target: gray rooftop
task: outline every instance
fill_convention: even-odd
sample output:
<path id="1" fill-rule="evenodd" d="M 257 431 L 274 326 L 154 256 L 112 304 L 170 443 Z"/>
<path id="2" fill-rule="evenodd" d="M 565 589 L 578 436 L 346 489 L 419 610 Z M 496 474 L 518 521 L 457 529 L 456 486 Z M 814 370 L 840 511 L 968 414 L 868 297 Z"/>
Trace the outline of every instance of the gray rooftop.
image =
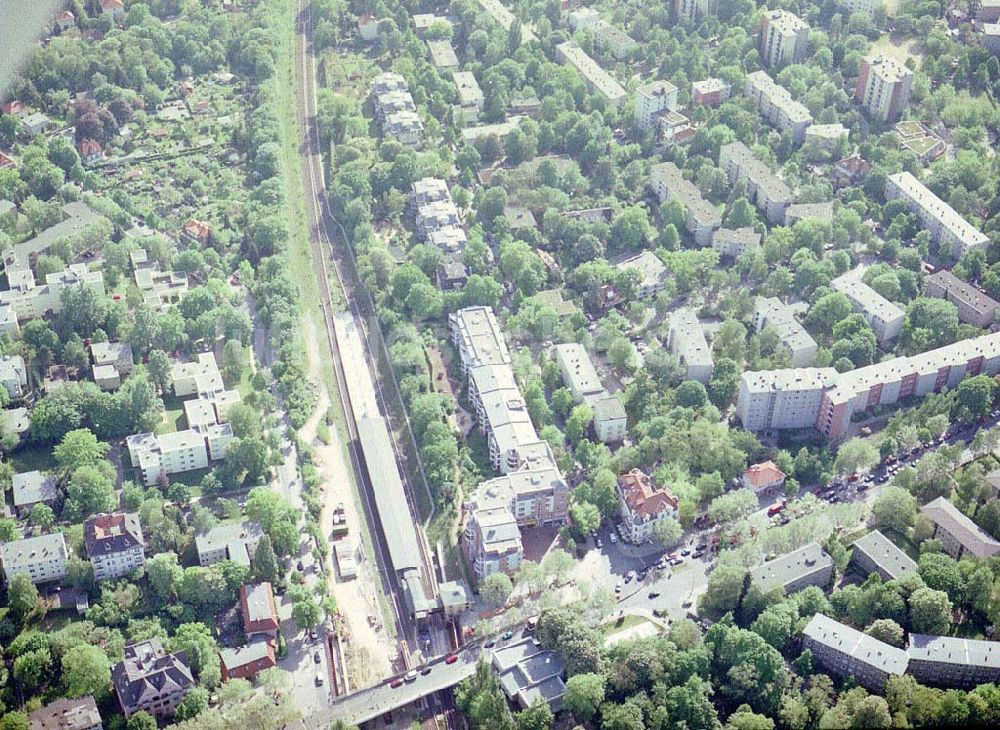
<path id="1" fill-rule="evenodd" d="M 780 556 L 773 560 L 766 562 L 750 571 L 752 580 L 760 586 L 765 592 L 778 588 L 782 588 L 804 577 L 833 566 L 833 560 L 822 548 L 818 543 L 813 542 L 793 551 Z"/>
<path id="2" fill-rule="evenodd" d="M 964 549 L 977 557 L 984 558 L 997 554 L 1000 550 L 1000 542 L 994 539 L 977 525 L 945 497 L 940 497 L 921 507 L 921 512 L 950 534 L 962 545 Z"/>
<path id="3" fill-rule="evenodd" d="M 873 530 L 855 541 L 853 545 L 854 550 L 862 553 L 894 579 L 898 578 L 908 573 L 916 572 L 917 564 L 879 530 Z"/>
<path id="4" fill-rule="evenodd" d="M 56 476 L 43 474 L 37 470 L 32 471 L 15 474 L 12 479 L 13 500 L 15 507 L 33 505 L 40 502 L 54 502 L 59 495 Z"/>
<path id="5" fill-rule="evenodd" d="M 907 652 L 880 641 L 854 628 L 838 622 L 823 614 L 817 612 L 804 629 L 803 634 L 818 643 L 852 657 L 857 660 L 889 674 L 898 675 L 905 673 L 909 660 Z"/>
<path id="6" fill-rule="evenodd" d="M 906 652 L 910 659 L 938 663 L 1000 668 L 1000 642 L 910 633 Z"/>

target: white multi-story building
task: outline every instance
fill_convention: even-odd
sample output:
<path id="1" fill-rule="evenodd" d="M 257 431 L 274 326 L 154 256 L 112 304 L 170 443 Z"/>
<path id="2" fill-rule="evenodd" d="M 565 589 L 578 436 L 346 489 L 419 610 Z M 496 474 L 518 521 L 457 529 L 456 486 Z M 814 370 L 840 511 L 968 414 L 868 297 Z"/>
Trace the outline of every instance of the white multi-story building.
<path id="1" fill-rule="evenodd" d="M 908 104 L 913 80 L 913 72 L 895 59 L 887 56 L 876 56 L 863 60 L 855 89 L 855 100 L 866 108 L 871 116 L 882 121 L 890 121 L 899 117 Z"/>
<path id="2" fill-rule="evenodd" d="M 766 217 L 773 224 L 779 225 L 784 223 L 786 210 L 792 202 L 792 193 L 782 180 L 772 173 L 764 163 L 754 157 L 748 148 L 741 142 L 733 142 L 721 147 L 719 165 L 727 175 L 731 186 L 743 181 L 746 185 L 748 198 Z"/>
<path id="3" fill-rule="evenodd" d="M 861 313 L 872 328 L 880 345 L 890 342 L 901 333 L 905 314 L 901 308 L 888 300 L 865 283 L 862 279 L 863 269 L 857 269 L 834 279 L 830 284 L 833 289 L 845 295 L 851 303 L 855 311 Z"/>
<path id="4" fill-rule="evenodd" d="M 91 291 L 100 296 L 105 295 L 103 273 L 99 271 L 89 272 L 85 264 L 72 264 L 65 271 L 46 274 L 46 283 L 38 286 L 30 269 L 18 270 L 15 276 L 8 272 L 10 288 L 0 292 L 0 310 L 10 308 L 18 322 L 42 317 L 46 315 L 59 313 L 63 307 L 62 295 L 65 290 L 80 287 Z M 10 319 L 9 315 L 5 315 L 5 319 Z"/>
<path id="5" fill-rule="evenodd" d="M 849 137 L 850 129 L 839 123 L 831 124 L 812 124 L 805 131 L 805 142 L 815 141 L 822 149 L 832 152 L 836 149 L 841 140 L 847 140 Z"/>
<path id="6" fill-rule="evenodd" d="M 836 0 L 836 4 L 847 13 L 848 16 L 855 13 L 860 13 L 872 20 L 878 11 L 884 9 L 884 0 Z"/>
<path id="7" fill-rule="evenodd" d="M 227 560 L 249 566 L 259 543 L 263 536 L 263 531 L 258 523 L 250 521 L 236 523 L 226 523 L 217 525 L 204 534 L 196 535 L 195 542 L 200 565 L 206 567 Z"/>
<path id="8" fill-rule="evenodd" d="M 815 341 L 795 317 L 792 308 L 775 297 L 765 298 L 761 297 L 755 302 L 754 317 L 754 325 L 758 332 L 767 327 L 773 327 L 779 336 L 781 344 L 788 352 L 793 366 L 798 368 L 805 367 L 812 363 L 818 349 Z"/>
<path id="9" fill-rule="evenodd" d="M 638 281 L 636 293 L 637 298 L 642 299 L 654 297 L 658 293 L 664 289 L 667 270 L 662 261 L 651 251 L 646 250 L 626 259 L 616 264 L 616 268 L 622 271 L 635 271 L 638 275 Z"/>
<path id="10" fill-rule="evenodd" d="M 623 404 L 619 398 L 606 391 L 589 355 L 583 345 L 576 343 L 554 345 L 552 351 L 555 362 L 559 365 L 564 383 L 571 393 L 577 403 L 585 403 L 591 406 L 594 414 L 593 425 L 599 440 L 606 443 L 621 441 L 624 437 L 627 427 L 627 418 Z"/>
<path id="11" fill-rule="evenodd" d="M 64 579 L 66 572 L 67 547 L 62 532 L 49 534 L 12 541 L 0 545 L 0 561 L 2 561 L 5 578 L 8 587 L 15 574 L 27 574 L 33 583 L 37 584 Z"/>
<path id="12" fill-rule="evenodd" d="M 712 239 L 712 247 L 722 256 L 735 259 L 747 252 L 759 250 L 762 240 L 762 234 L 752 227 L 744 227 L 736 229 L 721 228 L 714 233 Z"/>
<path id="13" fill-rule="evenodd" d="M 760 431 L 809 428 L 814 426 L 825 392 L 835 381 L 837 371 L 832 368 L 798 368 L 769 371 L 744 372 L 741 377 L 737 400 L 737 415 L 744 427 L 751 431 Z"/>
<path id="14" fill-rule="evenodd" d="M 698 20 L 708 15 L 713 15 L 717 13 L 719 0 L 673 0 L 673 6 L 675 17 L 679 19 L 691 21 Z"/>
<path id="15" fill-rule="evenodd" d="M 909 357 L 899 357 L 841 373 L 831 368 L 789 369 L 743 373 L 737 403 L 737 415 L 748 430 L 790 429 L 803 428 L 813 425 L 829 440 L 838 441 L 850 435 L 851 418 L 876 406 L 888 406 L 912 396 L 920 397 L 956 386 L 966 377 L 982 374 L 993 376 L 1000 372 L 1000 333 L 991 333 Z"/>
<path id="16" fill-rule="evenodd" d="M 556 57 L 562 62 L 575 68 L 583 77 L 591 91 L 598 93 L 614 106 L 619 107 L 623 105 L 627 96 L 625 89 L 589 55 L 573 42 L 563 42 L 556 47 Z"/>
<path id="17" fill-rule="evenodd" d="M 675 355 L 685 369 L 685 377 L 689 380 L 695 380 L 705 384 L 709 382 L 714 371 L 713 353 L 705 338 L 704 330 L 693 309 L 683 308 L 671 313 L 667 344 L 671 353 Z"/>
<path id="18" fill-rule="evenodd" d="M 98 514 L 84 521 L 84 542 L 88 558 L 92 565 L 95 580 L 100 581 L 116 579 L 128 575 L 145 564 L 145 542 L 138 515 L 134 513 Z"/>
<path id="19" fill-rule="evenodd" d="M 663 111 L 677 109 L 678 88 L 668 81 L 655 81 L 638 87 L 635 92 L 635 101 L 634 118 L 637 125 L 644 129 L 655 130 L 657 123 L 656 118 Z"/>
<path id="20" fill-rule="evenodd" d="M 909 172 L 901 172 L 889 176 L 885 195 L 889 199 L 900 199 L 907 203 L 908 208 L 920 218 L 922 224 L 929 232 L 933 240 L 939 242 L 941 248 L 957 258 L 967 251 L 977 248 L 983 248 L 989 244 L 989 238 L 967 221 L 950 206 L 927 188 Z"/>
<path id="21" fill-rule="evenodd" d="M 211 462 L 225 458 L 227 448 L 234 438 L 231 425 L 224 423 L 163 434 L 158 436 L 151 433 L 136 434 L 128 437 L 127 444 L 132 465 L 140 471 L 144 485 L 154 485 L 161 476 L 207 468 Z"/>
<path id="22" fill-rule="evenodd" d="M 512 362 L 506 342 L 492 307 L 474 306 L 464 308 L 449 315 L 453 343 L 457 350 L 465 373 L 474 367 L 490 364 L 494 365 L 511 364 Z"/>
<path id="23" fill-rule="evenodd" d="M 476 123 L 482 111 L 484 103 L 484 95 L 473 73 L 466 71 L 456 71 L 452 77 L 457 89 L 458 99 L 457 110 L 464 123 Z"/>
<path id="24" fill-rule="evenodd" d="M 957 306 L 959 320 L 984 328 L 990 327 L 997 321 L 997 314 L 1000 304 L 972 285 L 963 281 L 947 270 L 942 270 L 924 278 L 924 296 L 946 299 Z"/>
<path id="25" fill-rule="evenodd" d="M 764 66 L 774 68 L 780 68 L 790 64 L 803 62 L 806 56 L 810 26 L 788 10 L 774 10 L 765 12 L 761 19 L 759 38 L 759 48 Z"/>
<path id="26" fill-rule="evenodd" d="M 813 123 L 813 118 L 805 106 L 792 98 L 791 93 L 772 79 L 766 71 L 760 70 L 747 75 L 744 90 L 744 94 L 758 109 L 767 122 L 781 131 L 790 132 L 794 144 L 800 144 L 804 141 L 807 128 Z"/>
<path id="27" fill-rule="evenodd" d="M 0 359 L 0 383 L 6 390 L 10 398 L 18 398 L 22 396 L 27 383 L 27 378 L 24 360 L 20 355 L 2 355 Z"/>
<path id="28" fill-rule="evenodd" d="M 450 41 L 446 40 L 427 40 L 428 53 L 431 62 L 439 71 L 446 72 L 451 72 L 459 69 L 459 61 Z"/>
<path id="29" fill-rule="evenodd" d="M 698 187 L 683 177 L 681 170 L 673 162 L 665 162 L 653 166 L 651 170 L 651 182 L 658 199 L 662 203 L 671 198 L 675 198 L 684 206 L 686 215 L 685 226 L 692 235 L 696 243 L 701 246 L 707 246 L 712 243 L 713 232 L 722 225 L 722 216 L 715 207 L 703 197 Z"/>

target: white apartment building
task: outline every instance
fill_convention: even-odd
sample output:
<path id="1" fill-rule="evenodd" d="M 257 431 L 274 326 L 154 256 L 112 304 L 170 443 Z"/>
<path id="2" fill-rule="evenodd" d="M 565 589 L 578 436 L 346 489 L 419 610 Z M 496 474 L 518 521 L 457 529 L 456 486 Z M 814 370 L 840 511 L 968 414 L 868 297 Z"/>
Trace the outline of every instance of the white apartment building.
<path id="1" fill-rule="evenodd" d="M 708 15 L 713 15 L 717 13 L 719 0 L 673 0 L 673 6 L 675 17 L 679 19 L 690 21 L 698 20 Z"/>
<path id="2" fill-rule="evenodd" d="M 458 98 L 458 104 L 456 108 L 464 123 L 476 123 L 482 111 L 484 103 L 484 95 L 473 73 L 466 71 L 456 71 L 452 77 L 456 87 Z"/>
<path id="3" fill-rule="evenodd" d="M 248 566 L 263 535 L 263 531 L 258 523 L 249 521 L 237 523 L 226 523 L 217 525 L 204 534 L 196 535 L 195 542 L 200 565 L 206 567 L 227 560 Z"/>
<path id="4" fill-rule="evenodd" d="M 162 434 L 158 436 L 151 433 L 136 434 L 128 437 L 127 442 L 131 464 L 140 471 L 144 485 L 154 485 L 161 476 L 207 468 L 211 462 L 225 458 L 226 449 L 234 437 L 230 425 L 226 423 Z"/>
<path id="5" fill-rule="evenodd" d="M 604 387 L 592 360 L 583 345 L 576 343 L 554 345 L 552 349 L 553 358 L 560 368 L 564 383 L 576 402 L 589 404 L 594 412 L 593 425 L 599 441 L 606 443 L 618 442 L 624 438 L 627 428 L 627 417 L 624 406 L 619 398 L 608 393 Z"/>
<path id="6" fill-rule="evenodd" d="M 960 279 L 949 271 L 944 269 L 924 278 L 924 296 L 946 299 L 957 306 L 959 320 L 985 329 L 991 326 L 997 321 L 997 314 L 1000 304 L 972 285 Z"/>
<path id="7" fill-rule="evenodd" d="M 514 15 L 498 0 L 477 0 L 478 5 L 496 22 L 505 30 L 509 30 L 515 19 Z M 537 40 L 537 38 L 529 28 L 522 26 L 521 33 L 521 44 Z"/>
<path id="8" fill-rule="evenodd" d="M 191 362 L 174 364 L 171 369 L 171 381 L 175 396 L 180 397 L 203 394 L 209 396 L 224 390 L 224 384 L 213 353 L 199 353 L 195 362 Z"/>
<path id="9" fill-rule="evenodd" d="M 748 252 L 759 250 L 764 236 L 752 227 L 743 227 L 736 229 L 721 228 L 714 233 L 712 239 L 712 246 L 721 256 L 734 259 Z"/>
<path id="10" fill-rule="evenodd" d="M 85 264 L 72 264 L 66 270 L 46 275 L 45 284 L 37 285 L 30 269 L 19 270 L 8 274 L 10 288 L 0 292 L 0 310 L 10 308 L 18 322 L 42 317 L 49 313 L 55 314 L 61 311 L 63 306 L 62 297 L 63 291 L 75 287 L 82 287 L 102 296 L 105 294 L 103 273 L 99 271 L 89 272 Z M 11 316 L 3 315 L 9 320 Z"/>
<path id="11" fill-rule="evenodd" d="M 855 311 L 861 313 L 872 328 L 880 345 L 890 342 L 901 333 L 905 314 L 903 310 L 873 289 L 862 280 L 863 268 L 846 273 L 830 282 L 831 287 L 847 297 Z"/>
<path id="12" fill-rule="evenodd" d="M 685 227 L 699 246 L 709 246 L 712 242 L 713 232 L 722 225 L 722 216 L 715 207 L 703 197 L 698 187 L 683 177 L 681 170 L 673 162 L 665 162 L 653 166 L 651 170 L 651 182 L 658 199 L 662 203 L 671 198 L 677 199 L 684 207 L 686 215 L 685 220 Z"/>
<path id="13" fill-rule="evenodd" d="M 449 322 L 452 333 L 452 339 L 466 373 L 472 368 L 486 364 L 499 365 L 512 363 L 506 342 L 495 314 L 492 308 L 483 306 L 465 307 L 449 315 Z"/>
<path id="14" fill-rule="evenodd" d="M 638 281 L 636 293 L 637 298 L 644 299 L 653 297 L 664 288 L 667 270 L 662 261 L 651 251 L 645 250 L 616 264 L 616 268 L 622 271 L 635 271 L 638 275 Z"/>
<path id="15" fill-rule="evenodd" d="M 878 11 L 884 9 L 884 0 L 836 0 L 837 6 L 841 8 L 848 16 L 855 13 L 861 13 L 870 19 L 873 19 Z"/>
<path id="16" fill-rule="evenodd" d="M 27 380 L 25 364 L 23 358 L 19 355 L 5 355 L 0 357 L 0 383 L 7 391 L 11 399 L 21 397 L 27 385 Z"/>
<path id="17" fill-rule="evenodd" d="M 967 251 L 987 246 L 990 238 L 967 221 L 950 206 L 933 193 L 909 172 L 901 172 L 889 176 L 885 195 L 889 199 L 900 199 L 906 202 L 909 209 L 919 217 L 923 226 L 929 231 L 933 240 L 937 241 L 942 249 L 951 253 L 952 257 L 957 258 Z"/>
<path id="18" fill-rule="evenodd" d="M 145 543 L 138 514 L 134 513 L 98 514 L 84 521 L 84 539 L 87 555 L 92 565 L 94 576 L 96 581 L 112 580 L 128 575 L 145 563 L 144 551 Z"/>
<path id="19" fill-rule="evenodd" d="M 670 317 L 667 345 L 670 352 L 676 356 L 686 371 L 685 378 L 708 384 L 714 371 L 712 351 L 706 340 L 704 330 L 693 309 L 686 307 L 673 312 Z"/>
<path id="20" fill-rule="evenodd" d="M 619 511 L 622 519 L 621 525 L 623 536 L 629 543 L 638 544 L 655 539 L 657 525 L 668 519 L 677 519 L 678 499 L 666 488 L 654 488 L 650 477 L 638 469 L 633 469 L 617 478 Z"/>
<path id="21" fill-rule="evenodd" d="M 855 100 L 867 109 L 872 117 L 884 122 L 897 119 L 906 107 L 910 98 L 913 76 L 913 72 L 895 59 L 887 56 L 876 56 L 863 60 L 855 89 Z"/>
<path id="22" fill-rule="evenodd" d="M 469 398 L 474 406 L 481 432 L 487 436 L 492 467 L 504 474 L 530 466 L 554 462 L 548 444 L 538 437 L 510 365 L 498 365 L 482 365 L 469 369 Z"/>
<path id="23" fill-rule="evenodd" d="M 634 117 L 636 125 L 644 129 L 655 130 L 657 123 L 656 118 L 663 111 L 676 109 L 678 104 L 677 98 L 678 90 L 676 86 L 668 81 L 656 81 L 639 87 L 635 90 L 635 104 Z"/>
<path id="24" fill-rule="evenodd" d="M 593 424 L 598 440 L 604 443 L 616 443 L 621 441 L 625 438 L 627 431 L 627 416 L 624 405 L 617 395 L 606 394 L 601 397 L 593 398 L 590 403 L 594 412 Z"/>
<path id="25" fill-rule="evenodd" d="M 815 341 L 795 317 L 792 308 L 775 297 L 765 298 L 761 297 L 755 302 L 754 317 L 754 326 L 758 332 L 767 327 L 773 327 L 777 332 L 783 347 L 788 351 L 793 366 L 797 368 L 805 367 L 812 363 L 818 349 Z"/>
<path id="26" fill-rule="evenodd" d="M 815 220 L 830 223 L 833 218 L 833 204 L 830 202 L 823 202 L 819 203 L 798 203 L 788 206 L 785 213 L 785 225 L 790 227 L 800 220 Z"/>
<path id="27" fill-rule="evenodd" d="M 770 371 L 745 372 L 741 377 L 737 400 L 737 416 L 746 429 L 754 432 L 787 429 L 800 429 L 813 427 L 826 389 L 834 384 L 838 372 L 832 368 L 798 368 Z"/>
<path id="28" fill-rule="evenodd" d="M 766 217 L 772 224 L 781 225 L 785 220 L 785 212 L 792 201 L 792 193 L 785 183 L 772 173 L 764 163 L 754 157 L 748 148 L 742 142 L 734 142 L 721 147 L 719 165 L 726 173 L 732 186 L 743 181 L 746 185 L 748 198 Z"/>
<path id="29" fill-rule="evenodd" d="M 799 63 L 805 59 L 810 28 L 808 24 L 789 11 L 781 10 L 766 11 L 761 19 L 759 38 L 759 48 L 764 66 L 772 68 L 780 68 L 790 64 Z"/>
<path id="30" fill-rule="evenodd" d="M 765 120 L 780 131 L 790 133 L 795 144 L 801 144 L 805 139 L 806 130 L 813 122 L 812 116 L 804 105 L 793 99 L 789 91 L 777 83 L 765 71 L 761 70 L 747 75 L 744 90 L 744 94 L 758 109 Z"/>
<path id="31" fill-rule="evenodd" d="M 831 368 L 789 369 L 743 373 L 737 403 L 737 415 L 748 430 L 788 429 L 805 428 L 811 424 L 832 442 L 848 437 L 853 416 L 876 406 L 892 405 L 910 396 L 920 397 L 957 386 L 964 378 L 980 374 L 994 375 L 1000 372 L 1000 333 L 993 333 L 962 341 L 910 357 L 899 357 L 841 373 Z"/>
<path id="32" fill-rule="evenodd" d="M 840 123 L 835 123 L 831 124 L 812 124 L 805 131 L 805 143 L 813 141 L 823 149 L 831 152 L 837 149 L 837 146 L 841 140 L 847 140 L 849 137 L 849 129 Z"/>
<path id="33" fill-rule="evenodd" d="M 66 574 L 67 547 L 62 532 L 17 540 L 0 545 L 0 561 L 2 561 L 5 578 L 8 586 L 16 574 L 27 574 L 34 585 L 63 579 Z"/>
<path id="34" fill-rule="evenodd" d="M 556 48 L 556 56 L 559 61 L 575 68 L 583 77 L 591 91 L 595 92 L 601 95 L 615 107 L 620 107 L 624 104 L 627 94 L 624 88 L 590 56 L 574 43 L 569 41 L 559 44 Z"/>

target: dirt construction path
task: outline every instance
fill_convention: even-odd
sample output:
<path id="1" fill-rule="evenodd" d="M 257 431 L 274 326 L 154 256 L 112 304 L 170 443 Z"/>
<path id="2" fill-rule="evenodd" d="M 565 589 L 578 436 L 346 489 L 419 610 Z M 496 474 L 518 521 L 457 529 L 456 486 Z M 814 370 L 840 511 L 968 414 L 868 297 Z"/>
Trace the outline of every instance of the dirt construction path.
<path id="1" fill-rule="evenodd" d="M 352 691 L 372 684 L 393 674 L 391 663 L 396 654 L 395 644 L 386 634 L 375 587 L 379 579 L 374 561 L 360 548 L 363 518 L 359 513 L 351 485 L 350 468 L 337 427 L 330 427 L 330 443 L 326 444 L 317 438 L 317 428 L 330 406 L 330 397 L 321 375 L 318 334 L 314 323 L 306 317 L 304 324 L 308 379 L 320 384 L 317 406 L 312 415 L 299 431 L 300 438 L 313 446 L 316 467 L 323 480 L 323 504 L 319 520 L 329 539 L 334 505 L 343 504 L 349 528 L 349 535 L 359 557 L 357 578 L 342 581 L 334 570 L 331 554 L 325 557 L 327 579 L 346 628 L 347 640 L 344 644 Z M 374 627 L 369 621 L 369 615 L 377 617 Z"/>

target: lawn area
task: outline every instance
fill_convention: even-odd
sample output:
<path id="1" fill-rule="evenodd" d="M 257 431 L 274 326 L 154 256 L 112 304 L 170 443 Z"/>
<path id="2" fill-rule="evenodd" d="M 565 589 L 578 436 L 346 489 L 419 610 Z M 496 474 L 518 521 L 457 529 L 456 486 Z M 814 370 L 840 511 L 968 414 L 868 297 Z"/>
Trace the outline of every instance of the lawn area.
<path id="1" fill-rule="evenodd" d="M 57 465 L 53 456 L 51 446 L 22 446 L 7 456 L 16 473 L 35 470 L 48 471 L 55 469 Z"/>
<path id="2" fill-rule="evenodd" d="M 155 433 L 158 435 L 182 430 L 187 427 L 186 419 L 184 413 L 183 402 L 179 399 L 173 396 L 167 396 L 163 398 L 165 411 L 164 415 L 160 423 L 156 426 Z"/>
<path id="3" fill-rule="evenodd" d="M 916 561 L 920 556 L 920 551 L 916 544 L 907 536 L 901 535 L 893 530 L 886 529 L 882 532 L 888 538 L 898 547 L 902 550 L 912 559 Z"/>
<path id="4" fill-rule="evenodd" d="M 648 622 L 648 619 L 642 616 L 628 615 L 620 619 L 606 623 L 599 627 L 598 632 L 604 639 L 609 636 L 641 624 Z"/>

